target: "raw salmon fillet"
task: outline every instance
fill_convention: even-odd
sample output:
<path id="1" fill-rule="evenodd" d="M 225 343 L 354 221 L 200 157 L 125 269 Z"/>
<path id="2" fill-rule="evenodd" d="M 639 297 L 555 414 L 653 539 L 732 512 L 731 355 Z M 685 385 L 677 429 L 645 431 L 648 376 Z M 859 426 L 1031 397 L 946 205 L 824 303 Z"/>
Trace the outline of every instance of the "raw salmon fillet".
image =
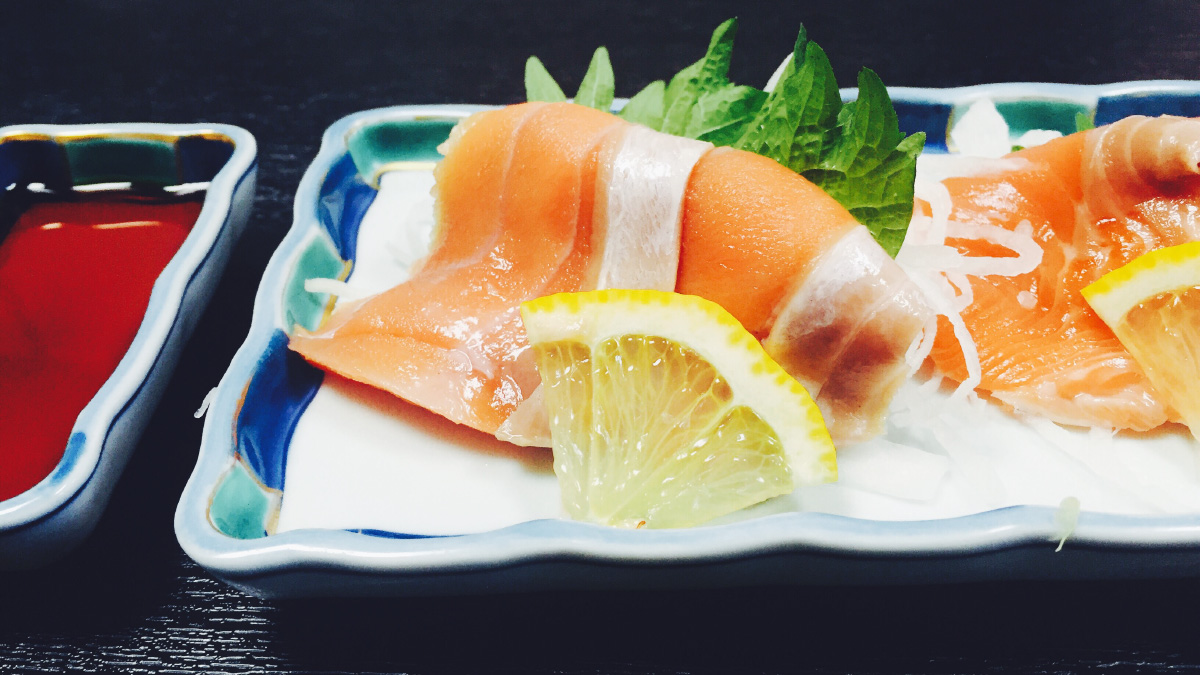
<path id="1" fill-rule="evenodd" d="M 377 386 L 457 422 L 492 433 L 538 382 L 518 311 L 521 301 L 553 293 L 579 290 L 590 259 L 592 198 L 599 140 L 621 122 L 613 116 L 581 108 L 526 103 L 475 117 L 450 140 L 454 148 L 436 169 L 438 223 L 430 255 L 410 280 L 332 316 L 330 323 L 311 335 L 297 330 L 289 345 L 309 360 L 355 380 Z"/>
<path id="2" fill-rule="evenodd" d="M 1175 417 L 1134 360 L 1082 298 L 1079 289 L 1149 250 L 1200 239 L 1200 119 L 1132 117 L 1094 130 L 1078 133 L 1009 155 L 1005 161 L 1011 168 L 1003 172 L 943 180 L 953 201 L 950 221 L 975 225 L 997 225 L 1011 231 L 1029 231 L 1042 250 L 1042 260 L 1032 272 L 1011 276 L 969 276 L 971 303 L 961 315 L 978 350 L 983 389 L 1019 410 L 1041 415 L 1065 424 L 1139 430 L 1151 429 Z M 947 321 L 942 318 L 931 357 L 940 370 L 961 382 L 968 376 L 962 350 Z M 1012 253 L 985 240 L 960 238 L 947 240 L 966 255 L 1003 257 Z M 918 203 L 918 209 L 929 214 L 929 204 Z"/>
<path id="3" fill-rule="evenodd" d="M 709 153 L 695 168 L 686 194 L 682 245 L 677 292 L 702 296 L 722 305 L 760 339 L 770 355 L 803 384 L 821 409 L 835 442 L 863 440 L 882 433 L 888 404 L 911 370 L 903 357 L 933 316 L 919 291 L 868 232 L 839 203 L 805 178 L 769 159 L 752 153 L 722 148 Z"/>
<path id="4" fill-rule="evenodd" d="M 477 114 L 455 128 L 435 175 L 437 228 L 431 253 L 410 280 L 359 304 L 341 305 L 317 332 L 296 331 L 290 346 L 316 365 L 386 390 L 462 424 L 493 434 L 508 420 L 503 438 L 521 437 L 536 416 L 522 401 L 537 402 L 538 378 L 518 312 L 522 301 L 554 293 L 598 288 L 656 288 L 703 296 L 723 305 L 767 345 L 817 399 L 836 438 L 850 439 L 878 433 L 906 351 L 931 315 L 919 302 L 902 307 L 891 301 L 908 279 L 849 213 L 816 186 L 768 158 L 662 134 L 578 105 L 529 103 Z M 821 366 L 810 373 L 801 353 L 821 348 Z M 857 298 L 854 303 L 837 302 L 835 296 Z M 848 310 L 830 317 L 830 305 Z M 805 329 L 817 317 L 821 331 Z"/>

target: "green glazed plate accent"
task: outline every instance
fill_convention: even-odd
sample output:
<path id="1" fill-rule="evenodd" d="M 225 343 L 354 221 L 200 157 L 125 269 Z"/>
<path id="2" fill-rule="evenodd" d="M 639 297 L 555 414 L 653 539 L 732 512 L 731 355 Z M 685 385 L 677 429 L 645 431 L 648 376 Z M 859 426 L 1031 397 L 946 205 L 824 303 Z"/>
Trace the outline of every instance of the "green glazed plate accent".
<path id="1" fill-rule="evenodd" d="M 346 144 L 360 176 L 371 186 L 378 188 L 379 175 L 387 171 L 401 169 L 421 168 L 426 170 L 443 157 L 436 148 L 447 139 L 450 130 L 458 123 L 459 118 L 428 117 L 406 120 L 387 120 L 366 124 L 353 128 L 347 133 Z"/>
<path id="2" fill-rule="evenodd" d="M 71 140 L 62 144 L 71 168 L 72 180 L 75 185 L 115 182 L 125 182 L 160 185 L 171 185 L 179 182 L 174 143 L 153 139 L 111 137 Z"/>
<path id="3" fill-rule="evenodd" d="M 305 280 L 312 278 L 337 279 L 345 279 L 349 270 L 349 263 L 342 260 L 329 242 L 322 237 L 313 237 L 298 256 L 291 275 L 284 288 L 283 298 L 285 329 L 289 333 L 297 325 L 311 331 L 317 329 L 326 311 L 330 298 L 327 294 L 307 292 L 304 287 Z"/>
<path id="4" fill-rule="evenodd" d="M 1015 140 L 1030 130 L 1053 130 L 1068 135 L 1077 131 L 1076 114 L 1081 114 L 1090 121 L 1094 115 L 1094 106 L 1072 101 L 1048 99 L 1027 99 L 1011 100 L 993 99 L 994 105 L 1009 127 L 1010 139 Z M 972 99 L 956 105 L 947 119 L 945 137 L 949 138 L 950 131 L 976 100 Z"/>
<path id="5" fill-rule="evenodd" d="M 1064 136 L 1076 132 L 1076 114 L 1082 114 L 1090 119 L 1093 113 L 1092 107 L 1073 102 L 1046 100 L 1021 100 L 1021 101 L 996 102 L 997 109 L 1009 126 L 1011 136 L 1018 137 L 1031 130 L 1038 129 L 1060 131 Z"/>
<path id="6" fill-rule="evenodd" d="M 252 476 L 239 457 L 222 479 L 214 492 L 209 511 L 209 517 L 214 526 L 225 535 L 238 539 L 254 539 L 266 536 L 269 518 L 274 514 L 274 505 L 278 500 Z"/>

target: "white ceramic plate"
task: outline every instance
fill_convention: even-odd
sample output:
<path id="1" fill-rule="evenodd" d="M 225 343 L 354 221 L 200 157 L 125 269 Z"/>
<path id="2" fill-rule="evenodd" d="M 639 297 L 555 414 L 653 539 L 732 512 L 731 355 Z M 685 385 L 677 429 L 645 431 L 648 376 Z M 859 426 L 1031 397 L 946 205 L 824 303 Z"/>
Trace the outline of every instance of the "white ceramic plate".
<path id="1" fill-rule="evenodd" d="M 285 327 L 318 319 L 324 298 L 299 293 L 304 277 L 336 276 L 343 258 L 356 260 L 351 284 L 377 290 L 403 277 L 403 263 L 427 227 L 428 154 L 437 132 L 474 107 L 396 107 L 359 113 L 332 125 L 297 194 L 295 225 L 271 261 L 259 291 L 252 331 L 222 382 L 206 423 L 200 459 L 176 512 L 176 531 L 185 550 L 216 575 L 244 589 L 267 595 L 482 592 L 547 588 L 724 585 L 771 583 L 896 583 L 1016 578 L 1094 578 L 1190 575 L 1200 570 L 1200 488 L 1192 442 L 1173 431 L 1153 438 L 1116 438 L 1021 423 L 996 409 L 965 409 L 959 436 L 934 443 L 894 429 L 890 439 L 840 452 L 842 484 L 799 491 L 705 527 L 674 531 L 622 531 L 562 520 L 548 459 L 457 428 L 424 411 L 351 383 L 320 380 L 286 350 Z M 927 131 L 929 152 L 945 152 L 947 126 L 974 100 L 991 97 L 1009 122 L 1014 137 L 1031 128 L 1073 129 L 1075 112 L 1094 114 L 1099 124 L 1137 112 L 1200 113 L 1200 84 L 1157 82 L 1099 86 L 997 85 L 948 90 L 893 89 L 903 129 Z M 1084 508 L 1063 551 L 1055 552 L 1064 529 L 1063 498 L 1076 498 Z M 367 186 L 382 175 L 382 192 Z"/>

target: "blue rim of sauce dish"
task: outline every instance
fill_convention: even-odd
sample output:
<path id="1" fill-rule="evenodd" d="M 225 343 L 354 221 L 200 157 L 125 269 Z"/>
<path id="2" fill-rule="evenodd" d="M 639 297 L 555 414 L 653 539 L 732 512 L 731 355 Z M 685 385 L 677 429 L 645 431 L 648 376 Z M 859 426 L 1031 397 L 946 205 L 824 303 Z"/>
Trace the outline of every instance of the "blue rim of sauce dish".
<path id="1" fill-rule="evenodd" d="M 780 583 L 916 583 L 1027 578 L 1109 578 L 1200 575 L 1200 516 L 1129 516 L 1083 512 L 1066 553 L 1053 554 L 1058 528 L 1053 507 L 1017 506 L 943 520 L 883 522 L 817 513 L 788 513 L 690 530 L 628 531 L 563 520 L 535 520 L 480 534 L 429 536 L 367 530 L 303 530 L 269 534 L 284 487 L 287 448 L 295 422 L 319 386 L 322 375 L 286 348 L 288 328 L 297 324 L 312 328 L 319 323 L 329 298 L 303 292 L 305 277 L 337 277 L 353 260 L 357 226 L 374 196 L 379 172 L 437 159 L 429 154 L 455 121 L 484 108 L 477 106 L 400 106 L 354 113 L 330 126 L 296 194 L 293 227 L 274 254 L 259 288 L 250 332 L 222 381 L 207 417 L 199 460 L 176 511 L 175 529 L 183 550 L 214 574 L 241 589 L 267 596 L 410 594 L 448 594 L 564 588 L 671 587 Z M 1155 81 L 1094 85 L 1015 83 L 944 89 L 890 88 L 903 132 L 926 132 L 928 153 L 948 152 L 948 128 L 976 100 L 990 98 L 1008 121 L 1013 138 L 1034 127 L 1072 133 L 1080 114 L 1101 125 L 1135 114 L 1200 116 L 1200 82 Z"/>
<path id="2" fill-rule="evenodd" d="M 116 481 L 160 397 L 185 342 L 217 282 L 232 247 L 246 223 L 253 197 L 257 166 L 255 140 L 250 133 L 238 127 L 216 124 L 98 124 L 90 125 L 25 125 L 0 128 L 0 186 L 40 183 L 54 190 L 112 182 L 163 186 L 208 183 L 201 211 L 183 244 L 157 278 L 144 317 L 132 343 L 112 374 L 78 415 L 63 456 L 51 474 L 30 489 L 0 503 L 0 568 L 29 568 L 61 556 L 89 535 L 107 502 Z"/>

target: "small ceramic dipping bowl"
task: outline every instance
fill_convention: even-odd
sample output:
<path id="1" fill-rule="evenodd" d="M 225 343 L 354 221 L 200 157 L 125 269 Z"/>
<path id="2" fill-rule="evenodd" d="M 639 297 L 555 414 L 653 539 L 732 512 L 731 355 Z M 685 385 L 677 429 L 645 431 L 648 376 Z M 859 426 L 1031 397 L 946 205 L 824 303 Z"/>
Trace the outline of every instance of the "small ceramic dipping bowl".
<path id="1" fill-rule="evenodd" d="M 16 478 L 19 466 L 27 468 L 37 430 L 7 434 L 0 449 L 0 553 L 0 568 L 30 568 L 61 557 L 93 530 L 119 476 L 161 396 L 184 345 L 208 301 L 247 218 L 252 203 L 256 172 L 256 141 L 246 130 L 226 125 L 118 124 L 67 126 L 36 125 L 0 128 L 0 279 L 8 279 L 7 297 L 0 310 L 12 312 L 8 323 L 35 336 L 23 344 L 0 341 L 0 365 L 11 359 L 0 374 L 0 387 L 8 387 L 5 400 L 18 402 L 36 396 L 48 406 L 73 379 L 74 366 L 57 363 L 52 386 L 29 386 L 40 378 L 39 344 L 51 330 L 32 320 L 55 295 L 22 297 L 13 289 L 38 286 L 14 281 L 32 279 L 23 260 L 42 258 L 87 280 L 91 264 L 100 268 L 117 258 L 88 244 L 75 249 L 38 249 L 23 238 L 37 230 L 67 230 L 79 224 L 58 215 L 35 227 L 24 218 L 40 205 L 67 203 L 62 213 L 90 199 L 135 202 L 132 213 L 146 204 L 187 202 L 188 220 L 178 224 L 176 240 L 160 255 L 165 264 L 143 273 L 153 284 L 139 324 L 136 305 L 127 331 L 135 336 L 112 351 L 111 360 L 120 360 L 98 387 L 80 409 L 61 410 L 58 419 L 74 420 L 56 465 L 57 449 L 42 457 L 49 473 L 27 475 L 24 484 Z M 82 226 L 80 241 L 90 241 L 90 227 L 151 230 L 156 221 L 130 219 Z M 71 317 L 57 333 L 97 331 L 96 321 Z M 144 263 L 148 251 L 139 247 L 114 277 Z M 27 423 L 11 417 L 6 428 Z M 85 316 L 96 316 L 93 307 L 83 307 Z M 0 415 L 20 415 L 9 406 Z M 97 238 L 110 243 L 138 240 Z M 23 259 L 21 251 L 39 251 Z M 36 415 L 27 424 L 39 425 Z"/>

